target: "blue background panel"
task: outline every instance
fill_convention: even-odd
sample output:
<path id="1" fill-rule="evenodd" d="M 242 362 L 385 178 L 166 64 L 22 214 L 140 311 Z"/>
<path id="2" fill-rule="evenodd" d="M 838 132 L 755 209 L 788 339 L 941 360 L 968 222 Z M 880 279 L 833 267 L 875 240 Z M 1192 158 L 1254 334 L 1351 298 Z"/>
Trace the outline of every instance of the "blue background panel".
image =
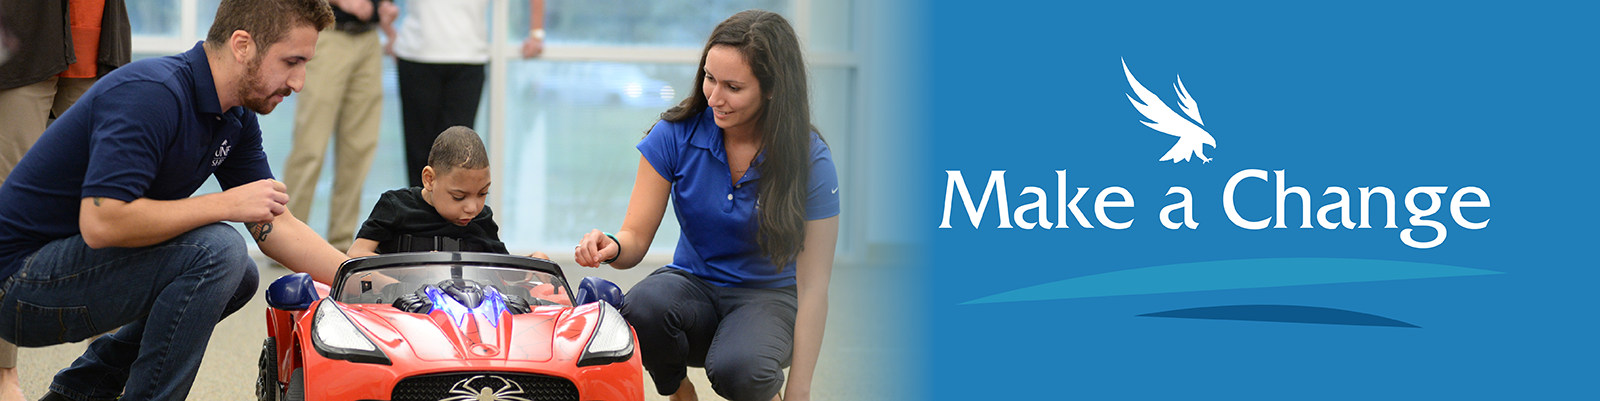
<path id="1" fill-rule="evenodd" d="M 1502 399 L 1597 398 L 1600 266 L 1595 260 L 1597 112 L 1600 100 L 1593 3 L 1357 2 L 1135 2 L 934 2 L 928 8 L 926 67 L 932 149 L 912 218 L 937 252 L 926 277 L 931 368 L 924 386 L 935 399 Z M 1357 259 L 1459 267 L 1498 274 L 970 304 L 974 300 L 1062 280 L 1159 266 L 1232 262 L 1267 258 Z M 1057 222 L 1056 170 L 1067 170 L 1068 198 L 1080 187 L 1090 188 L 1078 205 L 1095 228 L 1040 229 L 1000 228 L 996 202 L 991 198 L 980 227 L 973 229 L 958 194 L 952 202 L 949 229 L 940 229 L 948 173 L 960 170 L 976 203 L 992 170 L 1004 170 L 1011 210 L 1038 200 L 1022 190 L 1031 185 L 1046 191 L 1048 220 Z M 1210 163 L 1157 161 L 1178 139 L 1147 127 L 1131 103 L 1123 62 L 1141 84 L 1178 111 L 1174 86 L 1180 75 L 1218 146 L 1203 148 Z M 1149 317 L 1150 313 L 1236 305 L 1280 305 L 1338 309 L 1402 321 L 1418 328 Z M 1442 203 L 1462 187 L 1482 188 L 1492 206 L 1464 211 L 1467 221 L 1490 221 L 1485 229 L 1466 229 L 1453 221 L 1447 204 L 1426 219 L 1444 224 L 1446 240 L 1425 250 L 1404 245 L 1400 231 L 1414 227 L 1416 240 L 1432 240 L 1436 232 L 1411 223 L 1404 196 L 1418 186 L 1447 186 Z M 1323 190 L 1380 186 L 1396 193 L 1395 228 L 1383 228 L 1383 212 L 1372 211 L 1373 229 L 1323 229 L 1315 223 L 1317 209 L 1337 199 Z M 1269 181 L 1246 179 L 1235 194 L 1239 213 L 1252 221 L 1275 215 L 1275 170 L 1285 170 L 1285 183 L 1310 192 L 1313 228 L 1300 228 L 1300 197 L 1288 197 L 1284 228 L 1242 229 L 1223 212 L 1223 189 L 1231 176 L 1249 168 L 1268 171 Z M 1136 206 L 1110 211 L 1113 220 L 1133 220 L 1131 229 L 1111 230 L 1094 219 L 1094 195 L 1112 185 L 1128 189 Z M 1174 185 L 1190 189 L 1197 228 L 1166 229 L 1160 222 L 1160 210 L 1180 197 L 1165 194 Z M 1217 269 L 1217 280 L 1239 279 L 1240 269 Z"/>

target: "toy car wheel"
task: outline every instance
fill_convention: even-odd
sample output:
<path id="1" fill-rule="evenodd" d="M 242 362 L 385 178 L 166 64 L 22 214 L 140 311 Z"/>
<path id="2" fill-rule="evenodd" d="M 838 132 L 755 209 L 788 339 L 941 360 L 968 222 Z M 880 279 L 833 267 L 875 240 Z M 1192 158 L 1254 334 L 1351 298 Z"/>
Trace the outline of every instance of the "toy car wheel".
<path id="1" fill-rule="evenodd" d="M 277 372 L 275 339 L 270 337 L 265 340 L 259 361 L 259 368 L 258 381 L 256 385 L 256 394 L 259 401 L 278 401 L 280 389 Z"/>
<path id="2" fill-rule="evenodd" d="M 284 394 L 283 400 L 290 401 L 303 401 L 305 398 L 305 391 L 303 379 L 303 369 L 297 369 L 291 374 L 291 378 L 288 384 L 288 388 Z"/>

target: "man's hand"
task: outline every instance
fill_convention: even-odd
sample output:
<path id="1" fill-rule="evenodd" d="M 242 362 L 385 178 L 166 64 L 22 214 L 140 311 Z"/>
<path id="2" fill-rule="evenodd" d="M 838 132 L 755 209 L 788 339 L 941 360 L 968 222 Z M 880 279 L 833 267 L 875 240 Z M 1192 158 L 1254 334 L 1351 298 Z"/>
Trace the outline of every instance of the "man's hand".
<path id="1" fill-rule="evenodd" d="M 383 54 L 391 56 L 394 54 L 393 49 L 394 44 L 397 38 L 397 33 L 394 27 L 394 23 L 398 16 L 399 12 L 399 8 L 395 5 L 393 1 L 382 1 L 379 5 L 378 11 L 380 28 L 388 39 L 383 42 Z"/>
<path id="2" fill-rule="evenodd" d="M 337 0 L 335 5 L 343 11 L 357 17 L 363 21 L 372 21 L 373 11 L 373 6 L 371 1 L 367 0 Z"/>
<path id="3" fill-rule="evenodd" d="M 543 52 L 544 44 L 542 39 L 535 38 L 530 35 L 523 43 L 521 49 L 521 54 L 523 58 L 530 58 L 538 56 Z"/>
<path id="4" fill-rule="evenodd" d="M 229 206 L 226 221 L 246 223 L 271 223 L 275 217 L 287 211 L 286 204 L 289 200 L 285 184 L 272 179 L 264 179 L 247 184 L 237 186 L 222 193 L 225 199 L 224 205 Z"/>
<path id="5" fill-rule="evenodd" d="M 399 12 L 399 8 L 391 1 L 385 1 L 380 3 L 378 9 L 379 21 L 381 24 L 388 25 L 393 23 L 397 19 Z"/>

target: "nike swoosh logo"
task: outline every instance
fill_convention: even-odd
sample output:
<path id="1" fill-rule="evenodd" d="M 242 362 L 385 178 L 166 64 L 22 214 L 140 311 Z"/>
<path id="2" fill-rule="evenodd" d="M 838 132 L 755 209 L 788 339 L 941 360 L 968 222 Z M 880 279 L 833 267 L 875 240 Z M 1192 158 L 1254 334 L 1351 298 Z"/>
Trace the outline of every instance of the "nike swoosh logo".
<path id="1" fill-rule="evenodd" d="M 834 193 L 835 195 L 838 191 L 838 189 L 837 187 L 832 190 L 833 195 Z"/>

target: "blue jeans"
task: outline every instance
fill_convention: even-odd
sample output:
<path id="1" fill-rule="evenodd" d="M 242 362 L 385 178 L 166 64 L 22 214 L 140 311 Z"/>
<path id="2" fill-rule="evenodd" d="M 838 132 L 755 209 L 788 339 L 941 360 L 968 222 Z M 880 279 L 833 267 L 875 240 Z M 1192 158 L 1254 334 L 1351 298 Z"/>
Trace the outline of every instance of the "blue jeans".
<path id="1" fill-rule="evenodd" d="M 121 397 L 125 400 L 181 400 L 187 397 L 215 325 L 226 316 L 243 307 L 255 294 L 259 275 L 242 236 L 226 224 L 218 223 L 201 227 L 160 244 L 139 248 L 90 249 L 79 235 L 54 241 L 23 260 L 23 267 L 0 285 L 0 335 L 20 346 L 36 347 L 79 341 L 119 326 L 121 330 L 93 341 L 83 355 L 56 376 L 49 389 L 76 400 Z"/>

